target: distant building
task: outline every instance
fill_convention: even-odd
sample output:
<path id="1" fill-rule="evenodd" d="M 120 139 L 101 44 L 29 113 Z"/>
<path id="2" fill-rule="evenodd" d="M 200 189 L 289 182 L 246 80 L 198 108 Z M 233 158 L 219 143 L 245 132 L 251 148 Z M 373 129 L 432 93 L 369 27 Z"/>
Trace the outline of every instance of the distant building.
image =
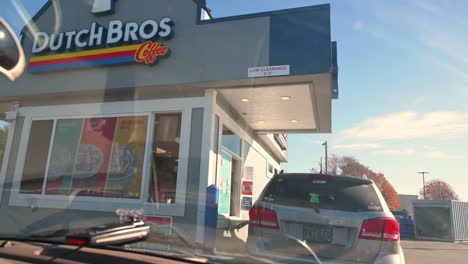
<path id="1" fill-rule="evenodd" d="M 413 201 L 418 200 L 418 195 L 411 195 L 399 194 L 398 197 L 400 201 L 400 207 L 395 210 L 397 211 L 401 211 L 406 210 L 410 216 L 414 217 L 413 202 Z"/>
<path id="2" fill-rule="evenodd" d="M 414 209 L 415 231 L 415 238 L 418 239 L 455 242 L 458 241 L 468 241 L 468 229 L 466 223 L 468 212 L 468 202 L 453 201 L 447 200 L 419 200 L 413 202 Z"/>

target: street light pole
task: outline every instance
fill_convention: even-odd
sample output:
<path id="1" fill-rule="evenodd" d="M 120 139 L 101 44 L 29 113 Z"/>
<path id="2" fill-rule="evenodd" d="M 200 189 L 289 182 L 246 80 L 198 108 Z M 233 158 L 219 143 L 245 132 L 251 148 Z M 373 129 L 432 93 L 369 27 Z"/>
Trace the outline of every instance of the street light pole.
<path id="1" fill-rule="evenodd" d="M 322 166 L 323 164 L 322 157 L 321 155 L 320 164 L 320 174 L 324 173 L 323 172 Z"/>
<path id="2" fill-rule="evenodd" d="M 425 174 L 429 174 L 429 172 L 417 172 L 418 174 L 422 174 L 423 178 L 423 196 L 424 194 L 423 198 L 424 200 L 426 199 L 426 195 L 425 182 Z"/>
<path id="3" fill-rule="evenodd" d="M 329 173 L 328 172 L 328 145 L 326 140 L 322 145 L 325 146 L 325 174 Z"/>

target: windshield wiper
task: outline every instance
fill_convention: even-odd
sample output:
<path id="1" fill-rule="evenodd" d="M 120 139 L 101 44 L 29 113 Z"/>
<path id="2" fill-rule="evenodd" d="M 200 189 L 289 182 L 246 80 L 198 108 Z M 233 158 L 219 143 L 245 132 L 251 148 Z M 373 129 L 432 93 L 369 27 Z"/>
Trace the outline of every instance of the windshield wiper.
<path id="1" fill-rule="evenodd" d="M 65 242 L 65 236 L 71 233 L 77 233 L 83 229 L 69 230 L 71 229 L 58 229 L 56 230 L 50 230 L 37 232 L 33 233 L 27 232 L 26 231 L 22 232 L 22 235 L 14 235 L 16 236 L 10 239 L 11 240 L 24 241 L 41 241 L 55 243 L 61 243 Z M 3 237 L 2 240 L 6 240 Z"/>

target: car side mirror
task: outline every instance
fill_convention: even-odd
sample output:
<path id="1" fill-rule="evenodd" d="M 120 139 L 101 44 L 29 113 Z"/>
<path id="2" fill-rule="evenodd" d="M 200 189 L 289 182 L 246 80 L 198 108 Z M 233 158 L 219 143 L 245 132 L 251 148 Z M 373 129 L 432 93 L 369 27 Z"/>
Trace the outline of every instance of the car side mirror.
<path id="1" fill-rule="evenodd" d="M 12 81 L 19 77 L 23 72 L 25 68 L 25 59 L 24 52 L 18 39 L 16 35 L 11 28 L 7 22 L 0 18 L 0 72 Z"/>

